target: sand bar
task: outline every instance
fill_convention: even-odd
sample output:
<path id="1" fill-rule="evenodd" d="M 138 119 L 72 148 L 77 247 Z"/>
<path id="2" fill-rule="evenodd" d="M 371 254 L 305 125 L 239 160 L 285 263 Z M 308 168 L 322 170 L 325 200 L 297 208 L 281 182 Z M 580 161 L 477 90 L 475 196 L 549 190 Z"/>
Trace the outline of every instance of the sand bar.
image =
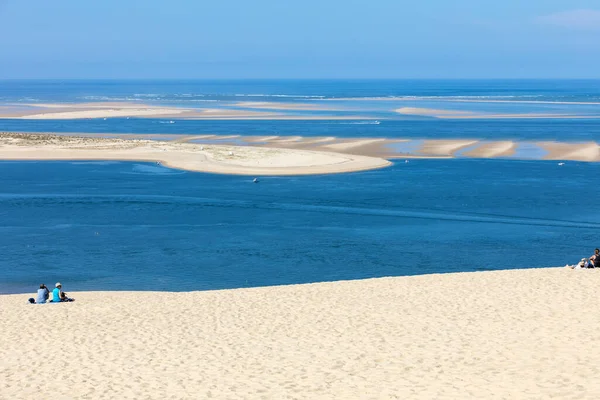
<path id="1" fill-rule="evenodd" d="M 287 165 L 285 158 L 289 154 L 294 154 L 293 169 L 303 162 L 311 163 L 308 158 L 300 162 L 300 153 L 281 153 L 286 149 L 292 151 L 304 150 L 318 154 L 349 155 L 356 162 L 360 156 L 373 157 L 381 159 L 410 158 L 501 158 L 536 160 L 567 160 L 593 162 L 600 162 L 600 145 L 595 142 L 554 142 L 542 141 L 532 142 L 511 140 L 447 139 L 359 138 L 329 137 L 277 136 L 213 135 L 182 135 L 154 134 L 150 135 L 120 134 L 92 134 L 86 133 L 66 134 L 50 135 L 68 138 L 74 135 L 89 138 L 127 139 L 127 146 L 131 146 L 132 140 L 137 138 L 169 142 L 173 145 L 183 144 L 196 145 L 193 151 L 198 151 L 203 144 L 207 153 L 212 148 L 217 149 L 232 148 L 241 145 L 240 150 L 235 150 L 235 159 L 225 159 L 224 163 L 242 162 L 242 158 L 252 158 L 248 153 L 264 155 L 267 148 L 280 152 L 279 166 Z M 147 161 L 158 161 L 166 157 L 164 152 L 174 150 L 188 152 L 191 148 L 182 149 L 159 147 Z M 33 148 L 26 152 L 27 144 L 36 149 L 40 141 L 24 142 L 12 156 L 34 152 Z M 23 135 L 16 133 L 0 133 L 0 144 L 14 145 L 12 135 Z M 120 153 L 116 159 L 131 159 L 132 155 Z M 35 154 L 29 154 L 27 159 L 36 159 Z M 262 160 L 258 160 L 261 166 L 268 164 Z M 156 146 L 150 140 L 145 145 Z M 43 157 L 57 156 L 57 152 Z M 209 164 L 202 164 L 202 168 L 209 168 Z M 522 151 L 525 148 L 539 151 Z M 193 156 L 196 163 L 201 158 Z M 160 158 L 156 155 L 158 151 L 162 152 Z M 196 168 L 189 165 L 183 169 Z M 23 140 L 27 136 L 18 136 Z M 69 159 L 67 155 L 60 159 Z M 143 161 L 147 158 L 135 158 Z M 224 165 L 219 168 L 230 168 Z M 40 135 L 36 133 L 26 135 Z M 113 143 L 111 146 L 120 146 Z"/>
<path id="2" fill-rule="evenodd" d="M 477 140 L 426 140 L 423 145 L 420 151 L 424 154 L 440 157 L 450 157 L 454 155 L 459 150 L 467 147 L 477 143 Z"/>
<path id="3" fill-rule="evenodd" d="M 463 111 L 443 109 L 418 108 L 412 107 L 403 107 L 395 110 L 398 114 L 406 115 L 430 117 L 441 119 L 599 119 L 600 115 L 586 115 L 550 113 L 489 113 L 470 111 Z"/>
<path id="4" fill-rule="evenodd" d="M 0 135 L 0 159 L 9 160 L 126 160 L 159 162 L 169 167 L 193 171 L 245 175 L 297 175 L 338 173 L 367 170 L 389 166 L 390 162 L 381 158 L 328 152 L 271 148 L 264 148 L 244 146 L 206 145 L 146 140 L 129 140 L 35 134 L 19 134 L 5 133 Z"/>
<path id="5" fill-rule="evenodd" d="M 339 111 L 339 108 L 333 108 L 324 106 L 322 103 L 297 103 L 275 102 L 249 102 L 241 102 L 235 103 L 235 107 L 252 108 L 262 109 L 285 110 L 296 110 L 300 111 L 304 110 L 309 111 Z"/>
<path id="6" fill-rule="evenodd" d="M 600 160 L 600 147 L 596 142 L 580 143 L 567 143 L 569 144 L 554 142 L 542 142 L 537 144 L 548 152 L 547 159 L 562 159 L 567 160 L 590 161 L 596 161 Z"/>
<path id="7" fill-rule="evenodd" d="M 480 142 L 479 145 L 472 149 L 466 151 L 462 153 L 463 156 L 481 158 L 485 158 L 506 157 L 510 156 L 514 154 L 515 147 L 515 143 L 512 141 L 497 141 L 495 142 Z"/>
<path id="8" fill-rule="evenodd" d="M 340 399 L 596 399 L 600 397 L 600 320 L 596 313 L 600 298 L 600 271 L 551 268 L 389 278 L 235 290 L 179 293 L 133 292 L 73 292 L 63 283 L 76 302 L 68 304 L 28 305 L 26 299 L 32 295 L 0 295 L 1 340 L 0 353 L 0 398 L 13 399 L 43 398 L 93 398 Z"/>
<path id="9" fill-rule="evenodd" d="M 357 97 L 335 98 L 317 99 L 313 101 L 368 101 L 391 102 L 396 102 L 400 101 L 405 102 L 428 101 L 453 102 L 464 103 L 498 103 L 519 104 L 523 104 L 576 105 L 600 105 L 600 102 L 594 101 L 568 101 L 536 100 L 513 100 L 491 99 L 480 98 L 474 99 L 463 98 L 448 96 L 444 97 L 440 96 L 390 96 L 386 97 Z"/>
<path id="10" fill-rule="evenodd" d="M 219 108 L 163 106 L 156 104 L 151 105 L 142 103 L 120 102 L 101 102 L 93 103 L 88 102 L 84 103 L 35 103 L 6 106 L 0 105 L 0 119 L 55 120 L 125 118 L 199 119 L 206 120 L 357 120 L 372 119 L 368 116 L 354 115 L 320 115 L 284 113 L 287 111 L 300 110 L 311 111 L 310 104 L 305 105 L 290 105 L 275 103 L 273 110 L 259 110 L 271 108 L 262 103 L 257 103 L 256 107 L 252 107 L 253 102 L 243 103 L 246 107 L 255 109 L 242 110 L 230 108 L 226 105 Z M 314 106 L 321 110 L 328 110 Z"/>

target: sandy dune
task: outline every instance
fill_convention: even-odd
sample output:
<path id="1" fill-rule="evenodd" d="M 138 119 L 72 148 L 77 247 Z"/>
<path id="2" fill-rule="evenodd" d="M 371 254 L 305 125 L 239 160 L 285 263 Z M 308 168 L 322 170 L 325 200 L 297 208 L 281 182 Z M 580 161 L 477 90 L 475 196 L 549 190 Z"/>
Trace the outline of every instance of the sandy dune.
<path id="1" fill-rule="evenodd" d="M 116 292 L 71 293 L 78 301 L 68 304 L 28 305 L 28 295 L 0 295 L 1 340 L 0 353 L 0 399 L 58 398 L 91 398 L 342 399 L 594 399 L 600 398 L 600 321 L 598 314 L 600 271 L 557 268 L 403 277 L 279 287 L 182 293 Z"/>
<path id="2" fill-rule="evenodd" d="M 373 169 L 392 165 L 389 161 L 379 158 L 365 156 L 316 151 L 252 147 L 248 146 L 202 145 L 198 144 L 144 140 L 103 139 L 98 138 L 36 134 L 15 134 L 5 133 L 0 135 L 0 159 L 11 160 L 127 160 L 160 162 L 169 167 L 195 171 L 229 174 L 250 175 L 296 175 L 338 173 Z"/>

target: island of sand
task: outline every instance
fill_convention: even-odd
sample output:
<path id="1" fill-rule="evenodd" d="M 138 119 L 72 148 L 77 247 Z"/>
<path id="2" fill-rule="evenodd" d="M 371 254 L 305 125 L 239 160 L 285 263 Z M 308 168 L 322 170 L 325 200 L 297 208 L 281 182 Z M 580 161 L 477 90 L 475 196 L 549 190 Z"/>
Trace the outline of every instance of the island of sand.
<path id="1" fill-rule="evenodd" d="M 214 120 L 339 120 L 374 119 L 371 117 L 358 115 L 320 114 L 308 114 L 288 113 L 288 111 L 337 111 L 339 109 L 321 106 L 317 104 L 258 102 L 239 102 L 231 104 L 226 103 L 218 107 L 183 107 L 127 102 L 58 103 L 0 104 L 0 119 L 53 120 L 124 118 L 158 118 L 181 119 Z"/>
<path id="2" fill-rule="evenodd" d="M 429 275 L 272 287 L 183 293 L 135 292 L 73 292 L 67 288 L 75 303 L 31 305 L 26 301 L 32 294 L 0 295 L 0 399 L 64 398 L 183 399 L 596 399 L 600 398 L 600 321 L 598 314 L 600 270 L 540 269 Z"/>
<path id="3" fill-rule="evenodd" d="M 148 140 L 127 140 L 115 138 L 108 138 L 65 136 L 42 134 L 0 133 L 0 159 L 5 160 L 112 160 L 157 162 L 169 167 L 192 171 L 227 174 L 248 175 L 299 175 L 341 173 L 368 170 L 390 166 L 390 162 L 381 158 L 320 151 L 221 145 L 208 145 Z"/>

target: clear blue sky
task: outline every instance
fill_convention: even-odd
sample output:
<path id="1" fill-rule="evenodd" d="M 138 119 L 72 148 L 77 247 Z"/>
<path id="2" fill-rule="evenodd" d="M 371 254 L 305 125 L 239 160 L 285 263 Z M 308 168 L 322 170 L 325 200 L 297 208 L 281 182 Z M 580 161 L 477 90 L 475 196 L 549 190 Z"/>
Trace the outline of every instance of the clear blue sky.
<path id="1" fill-rule="evenodd" d="M 0 0 L 0 78 L 537 78 L 600 78 L 600 0 L 595 0 L 420 0 L 134 0 Z"/>

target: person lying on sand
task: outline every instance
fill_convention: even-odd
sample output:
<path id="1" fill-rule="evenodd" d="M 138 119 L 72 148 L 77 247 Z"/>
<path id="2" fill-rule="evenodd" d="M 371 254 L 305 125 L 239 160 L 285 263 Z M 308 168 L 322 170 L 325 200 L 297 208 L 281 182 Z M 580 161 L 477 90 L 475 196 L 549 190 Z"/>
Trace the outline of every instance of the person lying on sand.
<path id="1" fill-rule="evenodd" d="M 592 261 L 591 257 L 590 259 L 582 258 L 580 262 L 574 265 L 568 265 L 566 266 L 572 269 L 579 269 L 596 268 L 595 264 L 594 266 L 594 261 Z M 595 258 L 596 259 L 600 259 L 600 256 Z M 600 268 L 600 262 L 597 267 Z"/>

